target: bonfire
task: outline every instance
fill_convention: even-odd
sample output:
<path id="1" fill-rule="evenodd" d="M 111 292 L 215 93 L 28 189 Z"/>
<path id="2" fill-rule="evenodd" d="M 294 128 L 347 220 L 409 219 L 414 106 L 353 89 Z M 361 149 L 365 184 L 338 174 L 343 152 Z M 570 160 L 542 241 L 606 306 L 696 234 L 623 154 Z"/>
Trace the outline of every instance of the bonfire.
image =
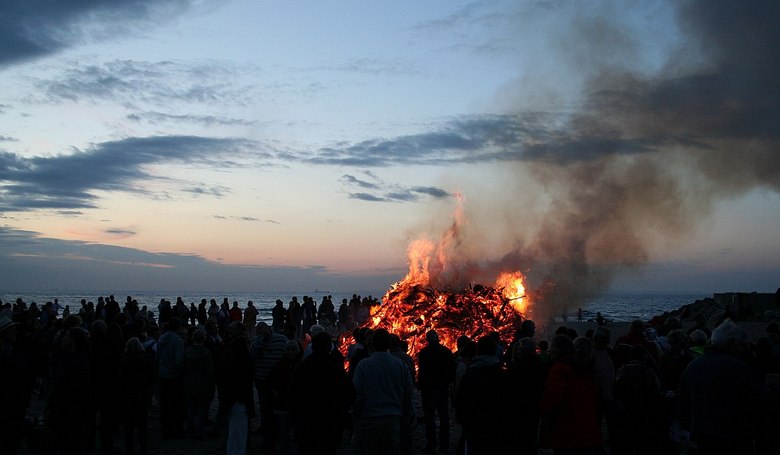
<path id="1" fill-rule="evenodd" d="M 458 336 L 465 335 L 473 339 L 496 331 L 502 340 L 509 341 L 527 313 L 530 303 L 524 287 L 524 276 L 518 271 L 500 273 L 493 286 L 473 284 L 466 289 L 455 291 L 439 289 L 431 285 L 429 266 L 434 245 L 421 239 L 409 246 L 409 272 L 405 278 L 391 286 L 379 305 L 372 307 L 370 319 L 362 325 L 371 329 L 384 328 L 406 340 L 409 345 L 408 353 L 414 357 L 425 344 L 425 334 L 433 328 L 437 331 L 443 344 L 455 351 Z"/>

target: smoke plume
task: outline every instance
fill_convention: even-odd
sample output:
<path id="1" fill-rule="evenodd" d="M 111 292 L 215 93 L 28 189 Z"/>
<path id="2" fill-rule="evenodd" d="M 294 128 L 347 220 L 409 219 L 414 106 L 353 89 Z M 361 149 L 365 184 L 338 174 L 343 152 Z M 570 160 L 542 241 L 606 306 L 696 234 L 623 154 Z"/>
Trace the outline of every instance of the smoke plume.
<path id="1" fill-rule="evenodd" d="M 473 260 L 468 232 L 479 237 L 477 226 L 448 229 L 448 256 L 456 265 L 444 271 L 441 266 L 431 281 L 440 286 L 464 286 L 464 281 L 496 276 L 498 270 L 518 269 L 526 273 L 532 287 L 551 310 L 580 305 L 589 297 L 607 288 L 616 270 L 643 265 L 648 259 L 648 243 L 659 238 L 683 238 L 696 228 L 696 221 L 706 218 L 718 200 L 737 197 L 758 188 L 780 191 L 780 160 L 778 156 L 780 125 L 780 4 L 776 2 L 693 1 L 676 3 L 677 44 L 654 73 L 631 71 L 631 67 L 596 57 L 632 42 L 629 36 L 603 36 L 608 27 L 572 27 L 593 56 L 584 85 L 582 101 L 574 112 L 556 116 L 556 126 L 546 128 L 544 134 L 522 140 L 521 159 L 511 161 L 519 178 L 509 185 L 508 192 L 520 195 L 535 191 L 542 207 L 528 216 L 537 228 L 510 236 L 509 253 L 497 260 Z M 473 224 L 497 223 L 496 217 L 467 216 Z"/>

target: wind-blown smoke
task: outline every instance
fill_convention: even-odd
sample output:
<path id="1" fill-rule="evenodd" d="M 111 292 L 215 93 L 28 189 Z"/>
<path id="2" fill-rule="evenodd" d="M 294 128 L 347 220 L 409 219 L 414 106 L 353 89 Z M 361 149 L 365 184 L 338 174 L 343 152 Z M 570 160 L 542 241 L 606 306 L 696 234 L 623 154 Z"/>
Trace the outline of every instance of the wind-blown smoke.
<path id="1" fill-rule="evenodd" d="M 537 228 L 511 237 L 510 252 L 497 260 L 472 260 L 468 249 L 473 247 L 466 230 L 450 228 L 446 248 L 451 264 L 431 279 L 440 286 L 462 287 L 465 281 L 484 279 L 502 270 L 520 269 L 528 276 L 530 286 L 553 311 L 579 304 L 588 297 L 608 287 L 616 269 L 639 266 L 647 261 L 649 243 L 660 238 L 684 238 L 710 213 L 714 203 L 725 198 L 734 198 L 758 188 L 780 191 L 780 5 L 776 2 L 691 1 L 678 3 L 677 22 L 681 44 L 652 76 L 607 63 L 596 69 L 586 82 L 584 103 L 561 122 L 517 143 L 522 159 L 498 162 L 520 166 L 519 172 L 532 178 L 514 182 L 509 191 L 519 194 L 533 188 L 544 200 L 543 209 L 531 216 Z M 496 223 L 496 219 L 468 219 L 470 223 Z M 610 41 L 611 49 L 621 44 Z M 583 29 L 597 33 L 595 27 Z"/>

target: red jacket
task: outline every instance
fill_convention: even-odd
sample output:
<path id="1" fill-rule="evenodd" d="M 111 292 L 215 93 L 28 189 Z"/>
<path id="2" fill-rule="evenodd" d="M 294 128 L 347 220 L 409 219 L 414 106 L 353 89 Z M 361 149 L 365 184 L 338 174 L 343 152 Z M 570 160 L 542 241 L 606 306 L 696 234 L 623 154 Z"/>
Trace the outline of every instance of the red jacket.
<path id="1" fill-rule="evenodd" d="M 549 372 L 540 406 L 541 421 L 540 440 L 540 447 L 555 448 L 579 448 L 596 447 L 602 445 L 601 430 L 597 407 L 598 390 L 589 368 L 579 364 L 576 356 L 572 355 L 553 363 Z"/>

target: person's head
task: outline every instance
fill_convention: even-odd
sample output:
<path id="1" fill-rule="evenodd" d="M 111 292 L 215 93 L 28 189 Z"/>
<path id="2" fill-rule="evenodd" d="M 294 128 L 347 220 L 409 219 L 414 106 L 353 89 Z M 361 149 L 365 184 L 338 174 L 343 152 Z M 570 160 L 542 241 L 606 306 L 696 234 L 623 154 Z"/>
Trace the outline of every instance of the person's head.
<path id="1" fill-rule="evenodd" d="M 692 332 L 689 336 L 691 341 L 691 346 L 698 347 L 705 346 L 708 340 L 707 334 L 701 329 L 697 329 Z"/>
<path id="2" fill-rule="evenodd" d="M 644 335 L 645 326 L 644 322 L 638 319 L 636 319 L 632 321 L 630 331 L 636 334 L 643 335 Z"/>
<path id="3" fill-rule="evenodd" d="M 312 338 L 311 343 L 312 349 L 312 353 L 326 353 L 330 352 L 332 346 L 332 342 L 330 336 L 323 332 L 315 334 Z"/>
<path id="4" fill-rule="evenodd" d="M 176 317 L 172 317 L 167 321 L 166 328 L 167 331 L 178 332 L 181 327 L 181 320 Z"/>
<path id="5" fill-rule="evenodd" d="M 256 328 L 256 334 L 262 338 L 268 338 L 271 334 L 272 332 L 270 327 L 266 322 L 262 321 L 261 321 L 257 323 Z"/>
<path id="6" fill-rule="evenodd" d="M 323 326 L 318 324 L 315 324 L 310 327 L 309 332 L 311 336 L 324 332 L 324 328 Z"/>
<path id="7" fill-rule="evenodd" d="M 585 362 L 589 362 L 592 357 L 593 351 L 593 342 L 589 339 L 585 337 L 579 337 L 574 340 L 573 344 L 575 352 L 577 355 L 577 357 Z"/>
<path id="8" fill-rule="evenodd" d="M 513 360 L 518 361 L 526 358 L 530 358 L 536 356 L 536 344 L 531 337 L 524 337 L 519 340 L 513 347 Z"/>
<path id="9" fill-rule="evenodd" d="M 747 332 L 729 319 L 727 319 L 713 330 L 711 340 L 712 346 L 729 350 L 736 351 L 740 350 L 743 346 L 742 346 L 747 340 Z"/>
<path id="10" fill-rule="evenodd" d="M 670 347 L 673 352 L 679 352 L 689 346 L 690 340 L 687 334 L 681 329 L 676 329 L 669 332 L 667 336 L 667 342 L 669 343 Z"/>
<path id="11" fill-rule="evenodd" d="M 11 318 L 4 316 L 0 318 L 0 337 L 3 341 L 8 343 L 12 343 L 16 341 L 17 333 L 17 325 L 19 324 L 13 322 Z"/>
<path id="12" fill-rule="evenodd" d="M 191 337 L 193 345 L 203 345 L 204 343 L 206 338 L 206 334 L 201 330 L 196 330 L 192 333 L 192 337 Z"/>
<path id="13" fill-rule="evenodd" d="M 439 337 L 438 333 L 434 330 L 429 330 L 426 334 L 426 341 L 430 344 L 438 344 L 439 342 Z"/>
<path id="14" fill-rule="evenodd" d="M 140 341 L 137 337 L 130 337 L 125 344 L 125 353 L 130 354 L 143 352 L 144 350 L 142 345 Z"/>
<path id="15" fill-rule="evenodd" d="M 493 337 L 487 335 L 479 338 L 477 342 L 477 355 L 482 356 L 495 356 L 497 351 L 497 344 Z"/>
<path id="16" fill-rule="evenodd" d="M 391 341 L 389 332 L 386 329 L 380 328 L 373 332 L 372 341 L 372 345 L 375 352 L 381 352 L 388 351 L 390 347 Z"/>
<path id="17" fill-rule="evenodd" d="M 461 351 L 466 344 L 472 340 L 466 335 L 462 335 L 457 338 L 456 343 L 456 344 L 458 351 Z"/>
<path id="18" fill-rule="evenodd" d="M 553 361 L 558 360 L 564 357 L 574 354 L 575 352 L 573 341 L 566 335 L 556 335 L 552 340 L 550 347 L 550 356 Z"/>
<path id="19" fill-rule="evenodd" d="M 286 342 L 283 352 L 284 357 L 289 360 L 295 360 L 298 358 L 301 351 L 300 346 L 297 341 L 290 340 Z"/>
<path id="20" fill-rule="evenodd" d="M 520 329 L 523 337 L 527 337 L 532 338 L 535 333 L 535 325 L 534 321 L 529 319 L 525 319 L 521 324 Z"/>
<path id="21" fill-rule="evenodd" d="M 602 349 L 608 346 L 610 342 L 610 331 L 606 327 L 600 326 L 595 329 L 593 333 L 593 337 L 594 347 Z"/>
<path id="22" fill-rule="evenodd" d="M 99 319 L 95 319 L 90 326 L 90 330 L 91 336 L 95 337 L 105 335 L 107 331 L 108 327 L 105 321 Z"/>

